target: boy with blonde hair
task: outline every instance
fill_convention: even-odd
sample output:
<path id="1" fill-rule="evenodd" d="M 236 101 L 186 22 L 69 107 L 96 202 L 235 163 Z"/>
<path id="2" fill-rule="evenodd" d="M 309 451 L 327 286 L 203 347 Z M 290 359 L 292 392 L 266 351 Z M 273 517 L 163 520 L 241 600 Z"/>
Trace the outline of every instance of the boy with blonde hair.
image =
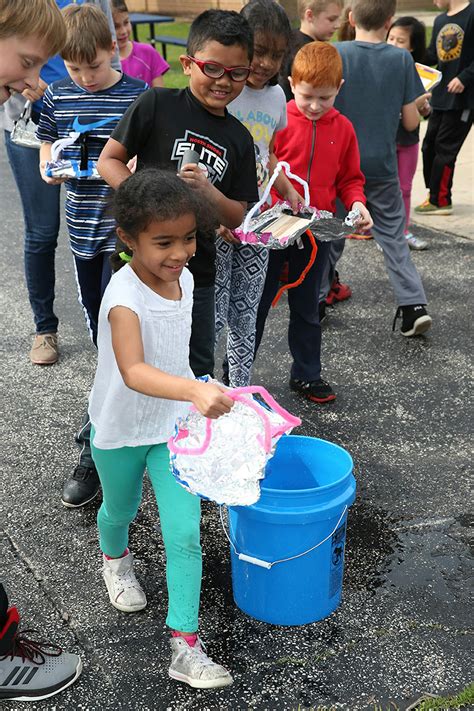
<path id="1" fill-rule="evenodd" d="M 50 56 L 58 52 L 65 42 L 65 30 L 64 23 L 54 0 L 31 0 L 27 3 L 16 2 L 15 0 L 0 0 L 0 104 L 4 103 L 14 92 L 21 92 L 29 88 L 37 89 L 40 69 Z"/>
<path id="2" fill-rule="evenodd" d="M 387 273 L 395 293 L 397 308 L 393 329 L 398 317 L 402 317 L 401 334 L 409 338 L 424 333 L 430 328 L 432 320 L 426 310 L 426 298 L 421 279 L 411 259 L 409 247 L 404 235 L 405 223 L 405 211 L 399 183 L 396 154 L 396 136 L 400 118 L 405 129 L 414 130 L 419 123 L 418 105 L 424 104 L 427 96 L 419 79 L 410 53 L 385 42 L 396 8 L 396 0 L 354 0 L 349 18 L 356 31 L 355 41 L 335 44 L 342 57 L 345 81 L 335 102 L 336 108 L 352 122 L 358 139 L 368 207 L 374 220 L 373 236 L 383 251 Z M 332 268 L 342 252 L 344 244 L 342 239 L 341 244 L 332 242 L 330 259 Z"/>
<path id="3" fill-rule="evenodd" d="M 287 58 L 282 66 L 279 82 L 285 93 L 288 102 L 292 99 L 293 95 L 289 81 L 294 58 L 299 49 L 306 44 L 313 41 L 329 41 L 339 26 L 339 20 L 344 4 L 344 0 L 298 0 L 298 13 L 300 20 L 300 28 L 292 31 Z"/>
<path id="4" fill-rule="evenodd" d="M 91 339 L 96 343 L 99 308 L 103 293 L 111 276 L 110 257 L 115 248 L 115 221 L 107 210 L 112 191 L 103 180 L 72 177 L 65 179 L 46 176 L 46 165 L 51 157 L 51 146 L 58 139 L 67 138 L 72 131 L 81 131 L 79 138 L 73 143 L 64 147 L 62 157 L 88 165 L 88 161 L 97 162 L 102 149 L 126 110 L 147 87 L 146 82 L 120 73 L 111 65 L 115 57 L 115 45 L 107 18 L 103 11 L 93 4 L 70 4 L 62 10 L 68 32 L 62 54 L 69 77 L 54 82 L 46 89 L 37 135 L 42 142 L 40 153 L 40 171 L 45 183 L 52 184 L 66 182 L 66 216 L 80 302 L 84 310 Z M 87 418 L 76 439 L 82 446 L 79 462 L 72 477 L 65 482 L 62 493 L 62 501 L 65 506 L 73 508 L 83 505 L 95 497 L 99 489 L 98 476 L 90 454 L 88 431 L 91 425 Z"/>
<path id="5" fill-rule="evenodd" d="M 91 337 L 96 342 L 98 314 L 101 298 L 111 274 L 109 258 L 115 247 L 115 221 L 106 212 L 112 191 L 103 180 L 89 180 L 82 178 L 57 178 L 46 175 L 47 162 L 51 159 L 51 146 L 56 140 L 69 137 L 70 133 L 80 131 L 81 135 L 75 142 L 63 148 L 62 157 L 85 164 L 87 160 L 97 162 L 102 149 L 124 112 L 147 87 L 145 82 L 125 75 L 112 68 L 112 61 L 115 55 L 115 46 L 105 14 L 92 4 L 72 4 L 63 9 L 67 30 L 66 42 L 61 54 L 69 76 L 50 85 L 46 90 L 37 135 L 42 142 L 40 153 L 40 172 L 46 183 L 53 184 L 67 181 L 66 217 L 74 259 L 80 302 L 83 307 Z"/>
<path id="6" fill-rule="evenodd" d="M 0 701 L 21 701 L 46 699 L 62 691 L 76 681 L 82 670 L 82 660 L 76 655 L 67 653 L 43 639 L 32 639 L 19 631 L 20 616 L 16 607 L 9 607 L 8 598 L 4 587 L 0 581 L 0 678 L 2 682 L 0 689 Z M 31 0 L 27 3 L 21 3 L 14 0 L 0 0 L 0 106 L 9 98 L 12 92 L 21 92 L 27 89 L 36 90 L 39 80 L 39 71 L 49 56 L 60 49 L 65 39 L 64 22 L 53 0 Z"/>

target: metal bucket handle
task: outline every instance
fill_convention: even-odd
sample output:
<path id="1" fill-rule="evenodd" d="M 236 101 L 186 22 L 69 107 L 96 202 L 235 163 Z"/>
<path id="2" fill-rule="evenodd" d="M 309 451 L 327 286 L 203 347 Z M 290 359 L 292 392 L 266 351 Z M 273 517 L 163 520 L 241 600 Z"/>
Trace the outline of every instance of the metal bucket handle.
<path id="1" fill-rule="evenodd" d="M 227 530 L 223 518 L 222 509 L 222 505 L 219 507 L 221 524 L 225 534 L 234 552 L 240 560 L 256 565 L 263 568 L 270 569 L 275 565 L 293 560 L 306 555 L 320 546 L 331 538 L 338 528 L 348 509 L 346 504 L 334 528 L 323 540 L 301 553 L 282 559 L 271 562 L 262 560 L 258 558 L 242 553 L 238 553 L 235 543 L 231 540 L 231 535 L 233 535 L 229 518 L 229 528 L 230 536 Z"/>

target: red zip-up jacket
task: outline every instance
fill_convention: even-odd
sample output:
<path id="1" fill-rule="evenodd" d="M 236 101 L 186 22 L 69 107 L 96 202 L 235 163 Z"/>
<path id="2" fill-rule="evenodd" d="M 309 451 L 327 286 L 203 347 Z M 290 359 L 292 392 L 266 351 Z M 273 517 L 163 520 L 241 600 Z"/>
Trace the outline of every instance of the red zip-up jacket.
<path id="1" fill-rule="evenodd" d="M 309 185 L 311 206 L 334 213 L 336 209 L 336 196 L 340 199 L 348 210 L 356 200 L 366 204 L 363 188 L 365 180 L 360 168 L 360 157 L 356 134 L 350 121 L 333 108 L 316 121 L 311 121 L 299 112 L 294 99 L 287 104 L 288 123 L 286 128 L 277 132 L 275 139 L 275 153 L 278 159 L 289 163 L 292 172 L 307 181 Z M 300 195 L 303 189 L 296 181 L 291 182 Z M 272 191 L 274 200 L 280 196 Z"/>

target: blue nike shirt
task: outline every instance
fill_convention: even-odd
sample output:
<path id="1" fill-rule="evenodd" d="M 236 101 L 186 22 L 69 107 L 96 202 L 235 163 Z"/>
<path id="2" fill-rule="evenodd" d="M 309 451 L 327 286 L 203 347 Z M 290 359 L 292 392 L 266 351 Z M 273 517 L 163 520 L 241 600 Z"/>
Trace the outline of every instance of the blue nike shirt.
<path id="1" fill-rule="evenodd" d="M 89 160 L 97 161 L 103 147 L 126 110 L 147 87 L 146 82 L 122 74 L 117 83 L 105 90 L 92 93 L 78 86 L 68 77 L 49 85 L 45 93 L 42 111 L 36 135 L 43 142 L 53 143 L 58 139 L 68 137 L 71 132 L 87 126 L 88 130 L 83 135 L 86 141 Z M 66 218 L 70 237 L 71 249 L 76 256 L 82 259 L 91 259 L 101 252 L 113 251 L 115 246 L 115 221 L 108 213 L 112 189 L 102 180 L 74 179 L 66 180 Z M 61 157 L 66 160 L 81 161 L 81 145 L 79 140 L 64 149 Z"/>

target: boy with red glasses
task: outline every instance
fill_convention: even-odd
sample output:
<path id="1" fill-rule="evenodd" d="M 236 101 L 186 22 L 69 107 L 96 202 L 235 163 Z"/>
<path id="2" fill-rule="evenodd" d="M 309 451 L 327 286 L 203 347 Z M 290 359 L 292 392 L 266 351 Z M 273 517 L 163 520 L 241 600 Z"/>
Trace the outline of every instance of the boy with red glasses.
<path id="1" fill-rule="evenodd" d="M 196 64 L 207 77 L 214 79 L 220 78 L 227 74 L 233 81 L 242 82 L 247 80 L 251 70 L 249 66 L 235 67 L 229 68 L 216 62 L 203 61 L 187 55 L 187 59 Z"/>
<path id="2" fill-rule="evenodd" d="M 146 92 L 128 109 L 103 150 L 98 165 L 99 173 L 115 189 L 131 174 L 126 163 L 137 154 L 137 170 L 147 167 L 172 168 L 207 201 L 221 224 L 231 229 L 238 227 L 244 218 L 247 204 L 258 201 L 254 147 L 251 135 L 239 120 L 228 114 L 226 107 L 244 88 L 253 54 L 253 35 L 247 20 L 235 11 L 209 10 L 200 14 L 191 25 L 186 54 L 180 57 L 184 73 L 189 77 L 189 87 L 185 89 L 156 88 Z M 196 254 L 188 264 L 194 278 L 194 298 L 192 333 L 190 345 L 190 365 L 196 376 L 214 373 L 215 314 L 215 234 L 198 233 Z M 190 149 L 196 152 L 196 164 L 190 163 L 186 156 Z"/>

